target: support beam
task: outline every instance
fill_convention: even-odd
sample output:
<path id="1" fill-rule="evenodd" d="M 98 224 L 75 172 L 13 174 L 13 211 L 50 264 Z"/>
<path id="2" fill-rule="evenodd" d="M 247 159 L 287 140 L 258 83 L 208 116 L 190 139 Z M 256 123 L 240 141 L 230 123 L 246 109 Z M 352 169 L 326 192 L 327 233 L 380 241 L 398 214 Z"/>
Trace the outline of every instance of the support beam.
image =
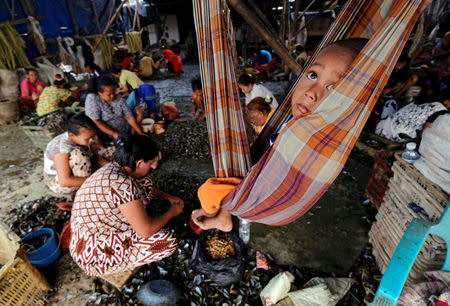
<path id="1" fill-rule="evenodd" d="M 109 21 L 103 32 L 101 36 L 94 46 L 92 50 L 94 53 L 97 48 L 102 39 L 103 39 L 110 28 L 112 24 L 115 20 L 123 6 L 126 1 L 127 0 L 122 0 L 121 3 L 117 9 L 113 16 Z"/>
<path id="2" fill-rule="evenodd" d="M 78 25 L 76 19 L 75 13 L 74 12 L 73 5 L 71 0 L 66 0 L 66 4 L 68 8 L 72 21 L 73 25 L 74 25 L 75 33 L 78 33 Z"/>
<path id="3" fill-rule="evenodd" d="M 269 46 L 275 51 L 291 70 L 297 73 L 301 70 L 301 66 L 293 59 L 288 50 L 283 43 L 276 39 L 267 31 L 262 23 L 258 18 L 247 6 L 243 4 L 241 0 L 226 0 L 247 22 L 254 29 L 259 33 Z"/>

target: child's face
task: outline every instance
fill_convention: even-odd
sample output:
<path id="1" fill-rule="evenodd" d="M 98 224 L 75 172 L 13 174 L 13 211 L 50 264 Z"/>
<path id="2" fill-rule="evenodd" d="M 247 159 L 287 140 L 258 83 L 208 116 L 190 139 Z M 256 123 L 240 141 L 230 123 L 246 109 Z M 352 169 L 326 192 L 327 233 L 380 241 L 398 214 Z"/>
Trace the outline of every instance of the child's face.
<path id="1" fill-rule="evenodd" d="M 292 115 L 296 118 L 298 118 L 305 114 L 313 111 L 328 94 L 332 89 L 333 86 L 344 74 L 353 61 L 353 56 L 343 48 L 331 46 L 324 49 L 308 69 L 303 75 L 296 88 L 292 98 L 291 105 Z"/>
<path id="2" fill-rule="evenodd" d="M 199 100 L 203 100 L 203 91 L 201 89 L 198 89 L 194 90 L 194 92 L 195 98 Z"/>

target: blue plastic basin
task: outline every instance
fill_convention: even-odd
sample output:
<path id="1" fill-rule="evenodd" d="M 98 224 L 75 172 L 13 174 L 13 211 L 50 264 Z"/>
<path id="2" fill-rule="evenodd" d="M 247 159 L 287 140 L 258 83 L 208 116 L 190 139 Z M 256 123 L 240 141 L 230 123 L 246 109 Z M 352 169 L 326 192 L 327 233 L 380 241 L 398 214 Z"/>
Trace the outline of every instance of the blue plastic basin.
<path id="1" fill-rule="evenodd" d="M 37 249 L 33 251 L 28 253 L 29 260 L 35 267 L 40 268 L 45 267 L 49 265 L 55 261 L 60 255 L 60 250 L 58 240 L 53 229 L 49 228 L 41 228 L 30 233 L 25 236 L 22 240 L 24 243 L 40 236 L 45 235 L 50 235 L 50 237 L 44 245 Z"/>

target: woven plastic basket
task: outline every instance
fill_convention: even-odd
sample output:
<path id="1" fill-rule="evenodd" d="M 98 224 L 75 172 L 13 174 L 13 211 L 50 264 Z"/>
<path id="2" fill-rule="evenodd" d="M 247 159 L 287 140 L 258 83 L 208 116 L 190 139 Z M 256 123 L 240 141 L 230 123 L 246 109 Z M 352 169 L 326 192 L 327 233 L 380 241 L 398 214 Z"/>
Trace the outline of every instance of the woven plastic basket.
<path id="1" fill-rule="evenodd" d="M 373 246 L 373 253 L 380 271 L 384 272 L 390 260 L 402 237 L 410 223 L 415 218 L 421 218 L 432 222 L 439 219 L 448 202 L 449 198 L 440 188 L 429 181 L 413 166 L 402 160 L 400 154 L 396 152 L 395 156 L 396 160 L 392 166 L 393 176 L 390 178 L 388 188 L 383 197 L 383 203 L 379 208 L 376 220 L 369 232 L 369 240 Z M 408 277 L 407 284 L 417 283 L 423 279 L 423 272 L 439 269 L 445 260 L 447 249 L 444 241 L 440 238 L 436 236 L 430 235 L 426 240 L 417 257 Z M 409 206 L 413 203 L 424 210 L 418 213 Z"/>
<path id="2" fill-rule="evenodd" d="M 19 244 L 20 238 L 8 229 L 4 224 L 0 223 L 0 263 L 2 266 L 0 270 L 0 305 L 10 306 L 25 305 L 45 305 L 43 298 L 45 294 L 50 288 L 46 280 L 41 274 L 29 261 Z"/>
<path id="3" fill-rule="evenodd" d="M 51 132 L 47 129 L 45 127 L 37 126 L 22 126 L 22 129 L 24 132 L 30 139 L 34 145 L 35 146 L 39 148 L 43 151 L 45 152 L 48 143 L 52 140 L 55 135 L 55 134 Z"/>

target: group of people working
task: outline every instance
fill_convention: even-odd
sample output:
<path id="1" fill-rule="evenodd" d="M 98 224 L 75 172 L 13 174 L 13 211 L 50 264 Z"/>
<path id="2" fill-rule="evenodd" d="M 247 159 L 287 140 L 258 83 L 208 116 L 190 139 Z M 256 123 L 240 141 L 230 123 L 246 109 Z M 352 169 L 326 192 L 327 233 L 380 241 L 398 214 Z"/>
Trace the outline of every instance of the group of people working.
<path id="1" fill-rule="evenodd" d="M 95 91 L 89 95 L 86 102 L 86 115 L 80 113 L 69 119 L 67 132 L 51 141 L 46 152 L 46 179 L 50 186 L 58 186 L 62 188 L 77 188 L 71 219 L 72 235 L 70 253 L 79 266 L 90 275 L 103 275 L 119 272 L 163 258 L 173 253 L 176 247 L 175 239 L 169 231 L 163 229 L 169 220 L 181 213 L 184 205 L 183 200 L 154 188 L 148 172 L 157 167 L 161 154 L 155 143 L 142 132 L 132 112 L 124 100 L 116 93 L 126 91 L 125 87 L 119 87 L 107 77 L 98 77 Z M 365 44 L 364 40 L 350 40 L 334 43 L 322 50 L 299 81 L 291 101 L 292 121 L 311 114 L 332 90 L 334 85 L 347 70 Z M 217 228 L 226 231 L 232 230 L 231 213 L 221 206 L 222 202 L 241 180 L 232 179 L 208 181 L 198 190 L 202 208 L 192 211 L 192 221 L 202 229 Z M 242 75 L 237 84 L 245 95 L 245 103 L 249 118 L 257 131 L 262 129 L 278 104 L 275 98 L 266 88 L 256 83 L 252 75 Z M 171 204 L 169 211 L 156 218 L 149 218 L 145 209 L 153 197 L 166 198 Z M 201 84 L 194 80 L 192 84 L 193 113 L 205 114 Z M 100 140 L 106 136 L 116 141 L 115 150 L 109 162 L 101 155 L 104 145 Z M 123 82 L 130 76 L 121 69 L 112 72 Z M 135 85 L 138 89 L 143 85 L 136 81 Z M 200 197 L 213 192 L 215 196 Z"/>

